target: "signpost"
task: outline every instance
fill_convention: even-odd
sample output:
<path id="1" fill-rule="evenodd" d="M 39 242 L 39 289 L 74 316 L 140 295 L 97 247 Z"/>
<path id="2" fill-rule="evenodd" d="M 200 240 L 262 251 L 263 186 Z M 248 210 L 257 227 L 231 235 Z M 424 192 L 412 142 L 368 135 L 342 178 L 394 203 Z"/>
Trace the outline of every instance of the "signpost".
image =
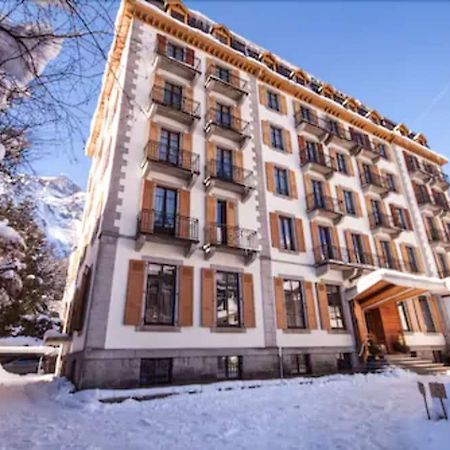
<path id="1" fill-rule="evenodd" d="M 448 420 L 448 417 L 446 409 L 444 404 L 443 399 L 447 399 L 447 395 L 446 390 L 444 384 L 435 382 L 430 382 L 429 384 L 431 397 L 434 398 L 438 398 L 440 402 L 443 412 L 443 414 L 446 420 Z"/>
<path id="2" fill-rule="evenodd" d="M 427 402 L 426 395 L 425 387 L 423 383 L 421 382 L 417 382 L 419 391 L 423 397 L 427 414 L 428 420 L 431 420 L 431 418 Z"/>

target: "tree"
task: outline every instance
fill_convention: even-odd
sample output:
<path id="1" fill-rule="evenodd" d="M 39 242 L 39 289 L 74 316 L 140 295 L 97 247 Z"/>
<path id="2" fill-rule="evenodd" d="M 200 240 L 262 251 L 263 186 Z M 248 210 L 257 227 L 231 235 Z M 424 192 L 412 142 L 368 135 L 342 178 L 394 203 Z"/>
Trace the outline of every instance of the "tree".
<path id="1" fill-rule="evenodd" d="M 0 274 L 0 336 L 15 335 L 25 335 L 41 337 L 47 329 L 56 328 L 59 323 L 57 308 L 63 293 L 66 269 L 64 261 L 57 260 L 54 256 L 52 248 L 48 243 L 43 232 L 34 220 L 35 209 L 31 198 L 15 206 L 11 198 L 0 203 L 0 217 L 8 217 L 8 226 L 20 234 L 23 240 L 23 245 L 17 256 L 14 266 Z M 10 280 L 14 277 L 20 281 L 15 288 L 11 288 Z"/>

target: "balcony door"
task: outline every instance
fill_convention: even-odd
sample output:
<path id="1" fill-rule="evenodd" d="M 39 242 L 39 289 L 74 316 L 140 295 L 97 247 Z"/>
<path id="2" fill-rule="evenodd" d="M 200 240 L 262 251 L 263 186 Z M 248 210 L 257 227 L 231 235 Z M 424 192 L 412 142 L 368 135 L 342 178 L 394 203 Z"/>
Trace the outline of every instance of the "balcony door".
<path id="1" fill-rule="evenodd" d="M 164 90 L 164 105 L 180 110 L 182 109 L 182 87 L 165 81 Z"/>
<path id="2" fill-rule="evenodd" d="M 157 187 L 155 199 L 155 220 L 154 225 L 155 231 L 162 233 L 173 234 L 175 233 L 176 221 L 177 196 L 177 192 L 176 190 L 163 187 Z"/>
<path id="3" fill-rule="evenodd" d="M 352 243 L 354 251 L 355 262 L 359 263 L 360 264 L 365 264 L 366 262 L 365 260 L 364 247 L 363 247 L 361 235 L 357 234 L 352 234 L 351 239 L 352 237 Z"/>
<path id="4" fill-rule="evenodd" d="M 219 104 L 217 105 L 216 114 L 216 121 L 222 126 L 227 128 L 231 128 L 232 124 L 231 111 L 231 107 L 226 105 Z"/>
<path id="5" fill-rule="evenodd" d="M 382 215 L 380 202 L 377 200 L 371 200 L 371 205 L 373 216 L 374 221 L 374 225 L 380 225 L 382 222 Z"/>
<path id="6" fill-rule="evenodd" d="M 392 269 L 394 268 L 394 264 L 393 260 L 390 246 L 388 241 L 380 241 L 380 245 L 382 254 L 383 262 L 383 267 Z"/>
<path id="7" fill-rule="evenodd" d="M 319 239 L 322 256 L 326 259 L 334 259 L 333 243 L 332 238 L 331 231 L 329 227 L 320 226 L 318 227 L 319 235 Z"/>
<path id="8" fill-rule="evenodd" d="M 159 160 L 162 161 L 167 162 L 174 165 L 178 165 L 179 161 L 180 147 L 180 132 L 173 132 L 162 128 L 161 133 L 159 147 Z"/>
<path id="9" fill-rule="evenodd" d="M 371 166 L 367 164 L 363 164 L 363 169 L 364 181 L 367 183 L 371 183 L 372 181 L 372 173 L 370 167 Z"/>
<path id="10" fill-rule="evenodd" d="M 307 160 L 311 162 L 319 162 L 319 160 L 317 148 L 316 143 L 307 140 L 306 144 Z"/>
<path id="11" fill-rule="evenodd" d="M 221 148 L 217 148 L 216 161 L 216 177 L 227 180 L 233 180 L 232 159 L 232 151 L 228 149 Z"/>
<path id="12" fill-rule="evenodd" d="M 217 234 L 216 236 L 217 240 L 217 244 L 222 245 L 227 245 L 227 202 L 223 200 L 217 200 L 216 205 L 216 220 Z"/>
<path id="13" fill-rule="evenodd" d="M 325 208 L 325 202 L 323 192 L 323 183 L 320 181 L 316 180 L 312 180 L 312 190 L 314 202 L 314 207 L 317 208 Z"/>

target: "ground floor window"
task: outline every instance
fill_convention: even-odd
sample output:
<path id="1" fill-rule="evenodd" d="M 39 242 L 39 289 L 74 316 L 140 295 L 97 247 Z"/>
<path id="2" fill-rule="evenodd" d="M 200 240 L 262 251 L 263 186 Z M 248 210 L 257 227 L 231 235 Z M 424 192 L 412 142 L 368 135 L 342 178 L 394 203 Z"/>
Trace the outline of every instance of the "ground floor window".
<path id="1" fill-rule="evenodd" d="M 218 356 L 218 378 L 223 379 L 240 379 L 242 374 L 242 356 Z"/>
<path id="2" fill-rule="evenodd" d="M 340 289 L 340 287 L 335 285 L 327 285 L 326 284 L 329 315 L 330 321 L 330 325 L 333 330 L 345 330 L 345 325 L 342 304 Z"/>
<path id="3" fill-rule="evenodd" d="M 218 271 L 216 274 L 216 293 L 217 303 L 216 307 L 217 321 L 217 326 L 222 327 L 239 327 L 241 323 L 240 318 L 240 307 L 239 274 L 235 273 Z"/>
<path id="4" fill-rule="evenodd" d="M 303 375 L 310 374 L 311 370 L 310 355 L 308 354 L 295 354 L 290 356 L 291 364 L 291 375 Z"/>
<path id="5" fill-rule="evenodd" d="M 172 358 L 164 358 L 160 359 L 141 359 L 140 376 L 140 386 L 147 386 L 163 384 L 167 384 L 171 383 L 172 375 Z"/>
<path id="6" fill-rule="evenodd" d="M 352 369 L 351 353 L 339 353 L 337 357 L 337 370 L 340 371 L 347 371 Z"/>
<path id="7" fill-rule="evenodd" d="M 407 306 L 405 302 L 399 302 L 397 305 L 398 310 L 401 324 L 403 332 L 404 331 L 411 331 L 411 325 L 407 309 Z"/>
<path id="8" fill-rule="evenodd" d="M 422 296 L 420 297 L 419 298 L 419 302 L 422 314 L 426 332 L 436 332 L 436 330 L 432 316 L 432 315 L 429 303 L 427 297 Z"/>

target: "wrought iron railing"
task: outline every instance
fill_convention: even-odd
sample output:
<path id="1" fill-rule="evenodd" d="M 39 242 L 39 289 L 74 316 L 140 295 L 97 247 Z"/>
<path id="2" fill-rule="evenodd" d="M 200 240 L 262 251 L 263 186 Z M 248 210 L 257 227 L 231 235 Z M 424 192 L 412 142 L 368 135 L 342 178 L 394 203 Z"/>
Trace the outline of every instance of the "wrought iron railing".
<path id="1" fill-rule="evenodd" d="M 195 117 L 199 117 L 200 111 L 200 102 L 195 101 L 191 98 L 181 95 L 173 90 L 162 86 L 155 85 L 152 89 L 151 94 L 151 98 L 152 102 L 162 105 Z"/>
<path id="2" fill-rule="evenodd" d="M 300 155 L 301 167 L 308 163 L 314 163 L 334 171 L 336 170 L 335 160 L 328 156 L 323 154 L 323 152 L 320 152 L 316 149 L 309 149 L 305 147 L 300 148 Z"/>
<path id="3" fill-rule="evenodd" d="M 393 218 L 390 216 L 386 214 L 380 212 L 378 213 L 373 213 L 369 214 L 369 220 L 370 228 L 372 229 L 380 227 L 386 228 L 397 229 L 399 230 L 399 228 L 394 222 Z"/>
<path id="4" fill-rule="evenodd" d="M 435 204 L 439 206 L 445 211 L 449 211 L 450 209 L 449 203 L 448 202 L 445 197 L 446 196 L 438 195 L 433 196 L 433 197 Z"/>
<path id="5" fill-rule="evenodd" d="M 187 48 L 183 48 L 179 47 L 172 51 L 173 47 L 168 43 L 159 42 L 156 48 L 156 53 L 178 63 L 180 63 L 190 67 L 195 70 L 199 71 L 201 62 L 200 58 L 194 56 L 194 52 Z"/>
<path id="6" fill-rule="evenodd" d="M 253 171 L 245 169 L 239 166 L 228 164 L 218 160 L 211 160 L 207 162 L 206 169 L 206 176 L 228 182 L 238 184 L 250 188 L 254 187 L 254 176 Z"/>
<path id="7" fill-rule="evenodd" d="M 257 237 L 257 231 L 238 227 L 215 223 L 210 223 L 205 226 L 205 242 L 214 246 L 222 246 L 244 250 L 256 251 L 258 246 Z"/>
<path id="8" fill-rule="evenodd" d="M 249 126 L 249 122 L 242 119 L 232 114 L 225 113 L 225 112 L 219 109 L 212 108 L 208 110 L 206 117 L 206 125 L 213 124 L 222 128 L 231 130 L 243 135 L 247 133 Z"/>
<path id="9" fill-rule="evenodd" d="M 314 255 L 316 264 L 320 265 L 332 262 L 351 265 L 371 266 L 375 266 L 377 262 L 377 257 L 373 253 L 362 251 L 350 251 L 346 248 L 332 245 L 321 245 L 313 248 Z"/>
<path id="10" fill-rule="evenodd" d="M 182 216 L 178 214 L 168 213 L 167 212 L 147 209 L 142 209 L 138 218 L 138 234 L 162 235 L 171 236 L 175 238 L 198 242 L 198 219 Z"/>
<path id="11" fill-rule="evenodd" d="M 327 212 L 339 214 L 343 214 L 342 202 L 335 198 L 327 196 L 321 196 L 313 194 L 308 194 L 306 197 L 307 212 L 311 212 L 317 210 L 323 210 Z"/>
<path id="12" fill-rule="evenodd" d="M 149 140 L 144 150 L 144 158 L 154 162 L 156 162 L 186 170 L 195 173 L 199 173 L 199 155 L 190 151 L 180 149 L 172 148 L 166 143 Z"/>
<path id="13" fill-rule="evenodd" d="M 439 230 L 435 228 L 428 228 L 428 233 L 427 231 L 428 239 L 431 242 L 446 242 L 447 240 L 445 234 L 443 233 Z"/>
<path id="14" fill-rule="evenodd" d="M 208 67 L 206 74 L 206 78 L 212 77 L 226 84 L 242 91 L 247 92 L 247 81 L 234 74 L 231 70 L 229 71 L 225 71 L 219 66 L 213 64 Z"/>
<path id="15" fill-rule="evenodd" d="M 416 194 L 416 199 L 419 205 L 434 205 L 434 203 L 431 197 L 428 193 L 424 192 L 417 191 Z"/>
<path id="16" fill-rule="evenodd" d="M 388 256 L 378 255 L 377 260 L 377 266 L 381 268 L 390 269 L 395 270 L 402 271 L 402 265 L 400 260 L 391 256 L 387 257 Z"/>
<path id="17" fill-rule="evenodd" d="M 372 171 L 366 172 L 368 171 L 362 171 L 360 174 L 360 179 L 362 188 L 365 188 L 371 185 L 377 187 L 382 188 L 388 191 L 389 189 L 387 182 L 385 178 L 377 174 Z"/>
<path id="18" fill-rule="evenodd" d="M 375 154 L 379 154 L 379 150 L 374 147 L 367 136 L 360 132 L 356 131 L 352 131 L 350 134 L 351 139 L 356 146 L 361 149 L 369 150 L 371 152 Z"/>

